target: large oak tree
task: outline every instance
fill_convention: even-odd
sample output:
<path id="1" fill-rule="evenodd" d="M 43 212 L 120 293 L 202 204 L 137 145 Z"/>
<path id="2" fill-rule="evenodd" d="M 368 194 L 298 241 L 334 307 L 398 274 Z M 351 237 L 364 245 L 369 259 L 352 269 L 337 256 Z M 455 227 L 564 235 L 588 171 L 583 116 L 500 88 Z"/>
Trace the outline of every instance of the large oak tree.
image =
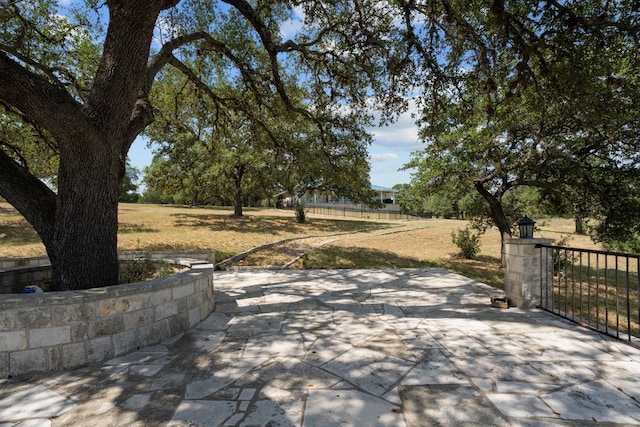
<path id="1" fill-rule="evenodd" d="M 443 0 L 424 3 L 401 1 L 405 12 L 404 31 L 409 47 L 407 58 L 421 74 L 406 77 L 418 86 L 421 110 L 416 114 L 425 148 L 416 154 L 407 167 L 416 167 L 413 183 L 427 194 L 439 191 L 463 193 L 473 188 L 484 198 L 503 240 L 511 235 L 513 220 L 504 212 L 503 196 L 521 185 L 537 187 L 543 196 L 571 200 L 577 220 L 589 214 L 606 222 L 614 218 L 615 211 L 594 209 L 609 206 L 634 206 L 640 198 L 633 186 L 623 185 L 637 179 L 640 174 L 639 150 L 640 102 L 638 39 L 640 32 L 640 13 L 631 1 L 549 1 L 537 2 L 500 0 L 476 2 Z M 631 214 L 638 210 L 630 210 L 626 226 L 636 227 Z M 617 228 L 609 226 L 601 230 L 610 233 Z M 614 190 L 613 182 L 619 182 L 619 191 Z M 615 223 L 619 226 L 621 217 L 618 213 Z"/>
<path id="2" fill-rule="evenodd" d="M 0 102 L 5 112 L 53 140 L 60 157 L 54 186 L 47 185 L 16 151 L 3 142 L 0 152 L 0 194 L 26 218 L 42 239 L 53 266 L 53 289 L 61 290 L 113 285 L 118 279 L 117 230 L 118 191 L 125 171 L 126 157 L 133 140 L 155 119 L 150 93 L 157 74 L 169 66 L 181 71 L 197 85 L 207 85 L 186 63 L 185 59 L 212 55 L 226 59 L 226 72 L 239 76 L 248 90 L 258 93 L 267 89 L 276 94 L 288 108 L 297 109 L 290 101 L 283 70 L 285 66 L 305 77 L 314 101 L 314 111 L 297 111 L 313 118 L 322 126 L 324 112 L 334 111 L 347 104 L 355 111 L 360 108 L 366 121 L 369 95 L 365 87 L 384 93 L 386 66 L 382 57 L 392 50 L 390 40 L 370 28 L 391 28 L 393 16 L 375 2 L 360 0 L 347 5 L 329 5 L 319 1 L 284 2 L 250 2 L 243 0 L 208 1 L 148 0 L 144 1 L 124 0 L 91 1 L 62 17 L 55 1 L 4 1 L 0 2 L 0 21 L 5 29 L 0 36 Z M 304 26 L 294 37 L 285 41 L 279 25 L 294 16 L 294 5 L 304 17 Z M 234 23 L 240 23 L 251 31 L 237 31 Z M 262 56 L 258 62 L 253 59 L 257 51 Z M 397 101 L 394 97 L 387 97 L 383 102 Z"/>

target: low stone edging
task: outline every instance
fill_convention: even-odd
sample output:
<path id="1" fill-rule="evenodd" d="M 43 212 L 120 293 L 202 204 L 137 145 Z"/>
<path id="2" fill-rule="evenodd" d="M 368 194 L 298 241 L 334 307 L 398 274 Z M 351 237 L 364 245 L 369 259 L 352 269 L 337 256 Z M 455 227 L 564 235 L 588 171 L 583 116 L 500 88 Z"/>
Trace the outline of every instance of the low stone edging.
<path id="1" fill-rule="evenodd" d="M 192 327 L 208 316 L 214 308 L 213 289 L 213 263 L 190 258 L 182 258 L 178 255 L 169 256 L 163 254 L 151 258 L 165 260 L 186 266 L 189 270 L 166 277 L 142 282 L 76 291 L 0 295 L 0 377 L 73 368 L 89 363 L 102 361 L 141 348 L 159 343 Z"/>

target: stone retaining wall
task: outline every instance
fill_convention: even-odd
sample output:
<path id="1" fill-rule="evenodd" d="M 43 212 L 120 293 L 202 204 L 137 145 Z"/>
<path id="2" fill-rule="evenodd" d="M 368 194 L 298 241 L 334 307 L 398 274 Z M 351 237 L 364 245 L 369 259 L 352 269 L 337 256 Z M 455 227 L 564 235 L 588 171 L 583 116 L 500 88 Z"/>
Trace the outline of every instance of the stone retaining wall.
<path id="1" fill-rule="evenodd" d="M 213 289 L 213 263 L 191 259 L 180 259 L 176 256 L 169 261 L 190 267 L 188 271 L 150 281 L 77 291 L 5 295 L 0 295 L 0 378 L 22 374 L 67 369 L 94 362 L 102 361 L 137 349 L 156 344 L 190 328 L 208 316 L 214 308 Z"/>

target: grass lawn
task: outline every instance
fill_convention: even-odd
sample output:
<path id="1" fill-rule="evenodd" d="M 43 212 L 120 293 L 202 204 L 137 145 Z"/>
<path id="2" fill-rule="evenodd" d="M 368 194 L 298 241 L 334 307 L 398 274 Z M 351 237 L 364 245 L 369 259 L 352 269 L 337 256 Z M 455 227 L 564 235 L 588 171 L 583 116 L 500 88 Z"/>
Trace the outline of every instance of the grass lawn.
<path id="1" fill-rule="evenodd" d="M 166 205 L 121 204 L 119 210 L 119 225 L 118 247 L 123 250 L 213 250 L 218 261 L 257 246 L 294 237 L 310 237 L 285 243 L 268 250 L 258 252 L 241 261 L 241 265 L 283 265 L 300 256 L 289 268 L 387 268 L 442 267 L 502 289 L 504 273 L 500 265 L 500 237 L 497 230 L 490 230 L 481 237 L 481 253 L 475 261 L 456 258 L 457 249 L 451 241 L 451 232 L 467 225 L 466 221 L 442 219 L 429 219 L 412 221 L 358 220 L 308 214 L 306 224 L 297 223 L 293 212 L 270 209 L 245 209 L 245 218 L 232 218 L 230 208 L 170 206 Z M 7 203 L 0 203 L 0 247 L 0 257 L 25 257 L 45 254 L 44 248 L 31 226 Z M 572 233 L 572 222 L 568 220 L 554 220 L 546 222 L 539 221 L 540 231 L 535 235 L 557 239 Z M 586 236 L 573 236 L 569 242 L 572 247 L 596 248 Z"/>

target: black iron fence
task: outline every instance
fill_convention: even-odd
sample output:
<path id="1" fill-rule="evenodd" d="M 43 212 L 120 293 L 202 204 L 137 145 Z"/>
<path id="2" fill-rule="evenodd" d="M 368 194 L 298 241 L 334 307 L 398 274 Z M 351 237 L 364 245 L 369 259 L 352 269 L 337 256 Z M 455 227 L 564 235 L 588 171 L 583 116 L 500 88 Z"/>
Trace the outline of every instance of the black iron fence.
<path id="1" fill-rule="evenodd" d="M 537 245 L 541 252 L 541 285 L 540 308 L 551 312 L 582 325 L 640 346 L 640 255 L 604 251 L 580 249 L 561 246 Z"/>
<path id="2" fill-rule="evenodd" d="M 422 218 L 415 215 L 412 215 L 398 211 L 394 211 L 382 209 L 373 209 L 365 207 L 356 208 L 350 207 L 331 207 L 333 206 L 307 204 L 305 207 L 305 211 L 315 214 L 358 218 L 377 219 L 404 220 L 414 220 Z"/>

